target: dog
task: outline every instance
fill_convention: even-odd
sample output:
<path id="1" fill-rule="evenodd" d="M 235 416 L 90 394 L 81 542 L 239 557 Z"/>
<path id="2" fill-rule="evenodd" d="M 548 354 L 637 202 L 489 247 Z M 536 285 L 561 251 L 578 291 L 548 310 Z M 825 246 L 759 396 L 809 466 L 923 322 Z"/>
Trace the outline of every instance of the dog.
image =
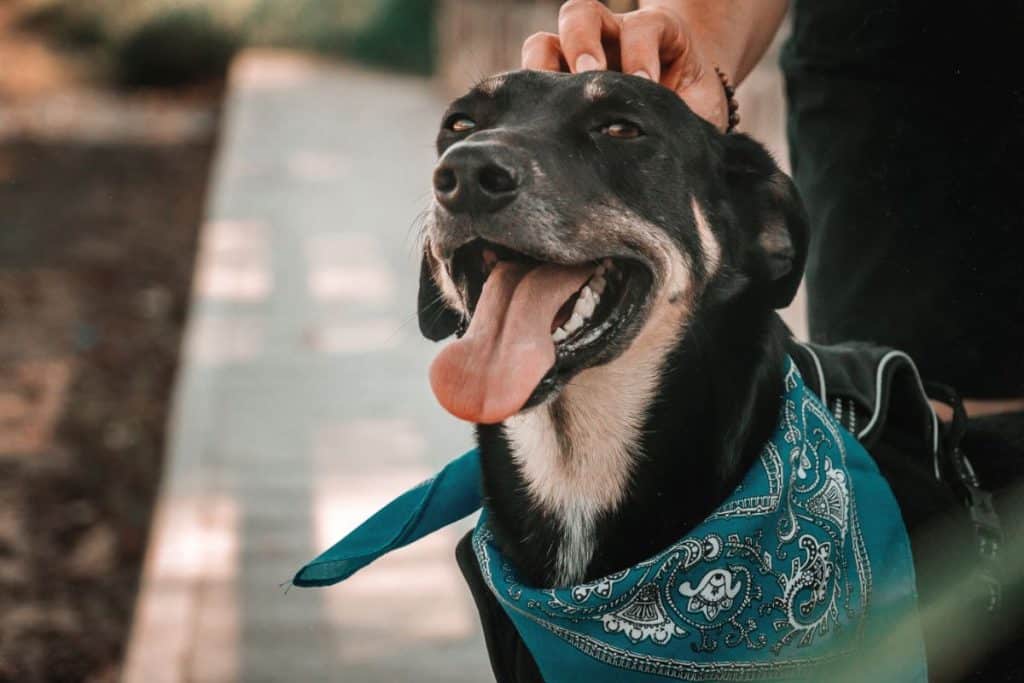
<path id="1" fill-rule="evenodd" d="M 650 558 L 676 547 L 658 574 L 685 561 L 737 557 L 749 550 L 762 575 L 775 571 L 760 539 L 708 535 L 703 544 L 679 540 L 707 520 L 731 515 L 722 504 L 764 466 L 770 488 L 778 487 L 783 458 L 767 459 L 768 444 L 796 444 L 794 393 L 804 387 L 792 359 L 810 352 L 822 401 L 826 395 L 826 366 L 857 355 L 798 346 L 775 311 L 791 302 L 801 279 L 809 240 L 808 220 L 795 187 L 762 146 L 743 134 L 721 134 L 667 89 L 644 79 L 608 72 L 577 75 L 516 71 L 486 79 L 449 106 L 438 134 L 433 204 L 425 219 L 418 308 L 421 333 L 435 342 L 456 336 L 438 355 L 429 372 L 434 394 L 449 412 L 476 425 L 485 524 L 459 544 L 458 559 L 476 598 L 498 681 L 542 681 L 542 674 L 514 612 L 500 607 L 493 564 L 509 579 L 502 600 L 535 586 L 534 609 L 610 596 L 631 566 L 654 567 Z M 934 601 L 948 584 L 945 560 L 951 542 L 973 547 L 974 530 L 953 490 L 943 483 L 939 428 L 915 369 L 905 383 L 920 409 L 914 419 L 888 419 L 895 429 L 924 423 L 934 449 L 920 467 L 888 443 L 878 444 L 875 464 L 844 471 L 838 453 L 865 452 L 816 399 L 801 398 L 802 429 L 814 442 L 787 455 L 791 482 L 821 476 L 819 494 L 803 511 L 819 510 L 834 524 L 831 539 L 798 538 L 802 561 L 780 548 L 797 537 L 797 516 L 778 520 L 776 558 L 793 564 L 778 575 L 790 595 L 762 606 L 759 616 L 789 609 L 790 621 L 774 621 L 780 651 L 798 637 L 802 648 L 840 625 L 840 602 L 849 615 L 868 609 L 872 580 L 881 599 Z M 562 632 L 575 649 L 622 668 L 674 677 L 754 679 L 787 675 L 786 664 L 757 668 L 675 669 L 656 657 L 631 658 L 627 652 Z M 662 645 L 688 632 L 664 620 L 663 596 L 642 589 L 621 597 L 632 611 L 605 614 L 604 629 Z M 740 587 L 726 564 L 674 588 L 708 623 L 740 602 Z M 855 479 L 873 485 L 865 493 L 886 517 L 871 527 L 887 559 L 871 575 L 851 490 Z M 302 585 L 331 584 L 371 561 L 361 540 L 355 561 L 331 559 Z M 722 651 L 744 645 L 755 651 L 769 643 L 751 620 L 731 623 Z M 933 623 L 924 625 L 929 665 L 943 663 L 943 636 Z M 690 648 L 706 657 L 721 646 L 697 621 L 687 621 L 702 638 Z M 878 364 L 878 394 L 899 393 L 883 370 L 902 355 L 887 352 Z M 864 438 L 879 421 L 878 404 L 866 429 L 855 428 L 856 407 L 839 403 L 836 412 L 850 415 L 849 431 Z M 794 595 L 803 589 L 799 613 L 822 612 L 821 620 L 800 628 Z M 801 456 L 824 445 L 834 450 L 814 465 Z M 954 520 L 939 536 L 931 522 Z M 907 581 L 885 584 L 888 576 L 903 573 Z M 503 554 L 499 561 L 487 554 L 490 543 Z M 895 645 L 913 651 L 916 636 Z M 841 572 L 854 579 L 837 589 Z M 561 601 L 559 590 L 571 587 L 571 597 Z M 763 508 L 780 509 L 778 497 Z M 566 607 L 571 622 L 579 606 Z"/>
<path id="2" fill-rule="evenodd" d="M 441 403 L 458 416 L 478 424 L 485 498 L 495 536 L 519 572 L 533 585 L 560 586 L 606 575 L 664 548 L 705 517 L 735 488 L 775 426 L 788 332 L 773 310 L 790 302 L 801 279 L 809 235 L 807 219 L 796 190 L 762 146 L 743 135 L 718 135 L 669 91 L 642 79 L 611 73 L 576 76 L 521 71 L 487 80 L 451 105 L 436 141 L 440 159 L 434 174 L 435 203 L 425 225 L 419 304 L 421 330 L 428 339 L 441 340 L 466 327 L 465 336 L 445 349 L 431 368 L 431 381 Z M 636 535 L 641 520 L 658 519 L 658 526 Z M 674 445 L 686 441 L 686 452 L 675 452 Z"/>
<path id="3" fill-rule="evenodd" d="M 774 310 L 791 302 L 801 278 L 809 239 L 808 220 L 795 187 L 762 146 L 744 135 L 722 135 L 690 111 L 676 95 L 652 82 L 618 73 L 566 74 L 515 72 L 487 79 L 449 107 L 437 138 L 439 161 L 433 176 L 435 201 L 425 223 L 418 309 L 421 332 L 432 341 L 461 335 L 442 351 L 431 368 L 431 383 L 441 404 L 456 416 L 477 424 L 484 502 L 495 541 L 527 585 L 554 587 L 579 584 L 615 573 L 657 553 L 706 518 L 739 484 L 776 426 L 786 354 L 794 347 L 791 335 Z M 894 485 L 911 535 L 957 505 L 947 490 L 907 485 L 905 475 Z M 915 557 L 928 555 L 923 542 L 915 546 Z M 529 664 L 524 679 L 540 676 Z"/>

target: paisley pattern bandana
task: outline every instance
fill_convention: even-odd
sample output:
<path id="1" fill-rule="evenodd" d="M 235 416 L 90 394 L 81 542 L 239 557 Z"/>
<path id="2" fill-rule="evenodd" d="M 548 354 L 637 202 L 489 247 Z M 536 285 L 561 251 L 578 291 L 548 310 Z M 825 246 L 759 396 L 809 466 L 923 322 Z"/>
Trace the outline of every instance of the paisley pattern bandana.
<path id="1" fill-rule="evenodd" d="M 546 681 L 741 681 L 774 680 L 927 681 L 924 650 L 917 618 L 915 580 L 908 539 L 896 501 L 870 456 L 807 388 L 793 363 L 788 360 L 779 424 L 755 464 L 731 496 L 703 523 L 659 554 L 625 570 L 585 584 L 554 589 L 523 586 L 495 544 L 483 513 L 474 531 L 473 545 L 484 579 L 530 649 Z M 466 515 L 479 506 L 479 453 L 472 451 L 446 467 L 438 477 L 405 494 L 295 575 L 295 585 L 324 585 L 337 582 L 384 553 Z"/>

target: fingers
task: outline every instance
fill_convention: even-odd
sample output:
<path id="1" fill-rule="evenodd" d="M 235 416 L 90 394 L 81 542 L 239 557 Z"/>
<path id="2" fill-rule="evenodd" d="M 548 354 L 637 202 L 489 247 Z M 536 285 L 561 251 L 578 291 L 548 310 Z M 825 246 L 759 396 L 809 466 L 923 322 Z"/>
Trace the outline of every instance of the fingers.
<path id="1" fill-rule="evenodd" d="M 649 77 L 677 93 L 695 113 L 709 121 L 721 130 L 725 130 L 728 122 L 727 102 L 720 81 L 711 66 L 705 66 L 706 62 L 682 20 L 676 15 L 662 8 L 632 12 L 621 16 L 622 28 L 620 37 L 622 72 Z"/>
<path id="2" fill-rule="evenodd" d="M 677 93 L 695 113 L 710 122 L 722 131 L 726 130 L 728 123 L 728 103 L 720 80 L 712 67 L 703 67 L 702 60 L 697 68 L 684 75 L 684 69 L 680 67 L 679 85 L 674 89 Z"/>
<path id="3" fill-rule="evenodd" d="M 543 32 L 538 32 L 528 37 L 523 45 L 521 55 L 522 67 L 526 69 L 550 71 L 562 71 L 565 67 L 563 60 L 559 37 L 555 34 Z"/>
<path id="4" fill-rule="evenodd" d="M 658 82 L 661 77 L 661 69 L 660 46 L 666 31 L 665 24 L 651 13 L 639 11 L 623 15 L 621 19 L 620 51 L 622 72 L 639 76 Z"/>
<path id="5" fill-rule="evenodd" d="M 560 9 L 558 22 L 561 51 L 571 71 L 575 73 L 607 68 L 608 60 L 602 45 L 602 39 L 615 38 L 619 32 L 619 27 L 612 12 L 597 0 L 569 0 Z"/>
<path id="6" fill-rule="evenodd" d="M 646 75 L 674 90 L 677 83 L 666 83 L 662 75 L 666 68 L 676 67 L 676 77 L 682 71 L 693 66 L 682 62 L 693 58 L 690 36 L 679 17 L 667 10 L 660 8 L 637 10 L 621 16 L 621 59 L 623 72 L 641 76 Z"/>
<path id="7" fill-rule="evenodd" d="M 532 35 L 524 42 L 522 50 L 522 66 L 527 69 L 580 72 L 614 68 L 626 73 L 648 78 L 676 92 L 693 111 L 722 130 L 726 129 L 728 121 L 728 105 L 720 82 L 710 62 L 706 62 L 681 17 L 664 8 L 643 9 L 619 15 L 614 14 L 598 0 L 567 0 L 559 11 L 558 34 L 540 32 Z"/>

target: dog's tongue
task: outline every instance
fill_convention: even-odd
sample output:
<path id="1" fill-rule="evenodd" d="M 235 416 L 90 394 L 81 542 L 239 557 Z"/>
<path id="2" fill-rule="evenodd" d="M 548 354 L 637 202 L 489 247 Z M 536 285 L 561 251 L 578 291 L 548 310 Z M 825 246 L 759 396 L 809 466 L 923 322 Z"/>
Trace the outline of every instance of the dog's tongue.
<path id="1" fill-rule="evenodd" d="M 551 336 L 551 324 L 560 307 L 585 284 L 592 269 L 585 266 L 569 267 L 549 264 L 531 268 L 523 264 L 504 261 L 497 263 L 486 281 L 470 325 L 464 336 L 443 349 L 431 366 L 430 379 L 434 393 L 444 408 L 459 418 L 482 424 L 498 423 L 518 412 L 555 361 L 554 343 Z"/>

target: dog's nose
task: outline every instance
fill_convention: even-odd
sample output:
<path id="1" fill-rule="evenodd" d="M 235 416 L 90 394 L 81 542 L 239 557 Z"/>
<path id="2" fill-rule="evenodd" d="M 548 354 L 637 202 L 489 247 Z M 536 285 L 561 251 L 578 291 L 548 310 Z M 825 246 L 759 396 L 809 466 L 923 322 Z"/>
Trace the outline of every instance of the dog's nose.
<path id="1" fill-rule="evenodd" d="M 501 145 L 475 145 L 465 144 L 451 149 L 445 154 L 435 170 L 433 179 L 435 195 L 438 201 L 451 212 L 487 213 L 496 211 L 507 205 L 517 196 L 521 182 L 521 172 Z"/>

